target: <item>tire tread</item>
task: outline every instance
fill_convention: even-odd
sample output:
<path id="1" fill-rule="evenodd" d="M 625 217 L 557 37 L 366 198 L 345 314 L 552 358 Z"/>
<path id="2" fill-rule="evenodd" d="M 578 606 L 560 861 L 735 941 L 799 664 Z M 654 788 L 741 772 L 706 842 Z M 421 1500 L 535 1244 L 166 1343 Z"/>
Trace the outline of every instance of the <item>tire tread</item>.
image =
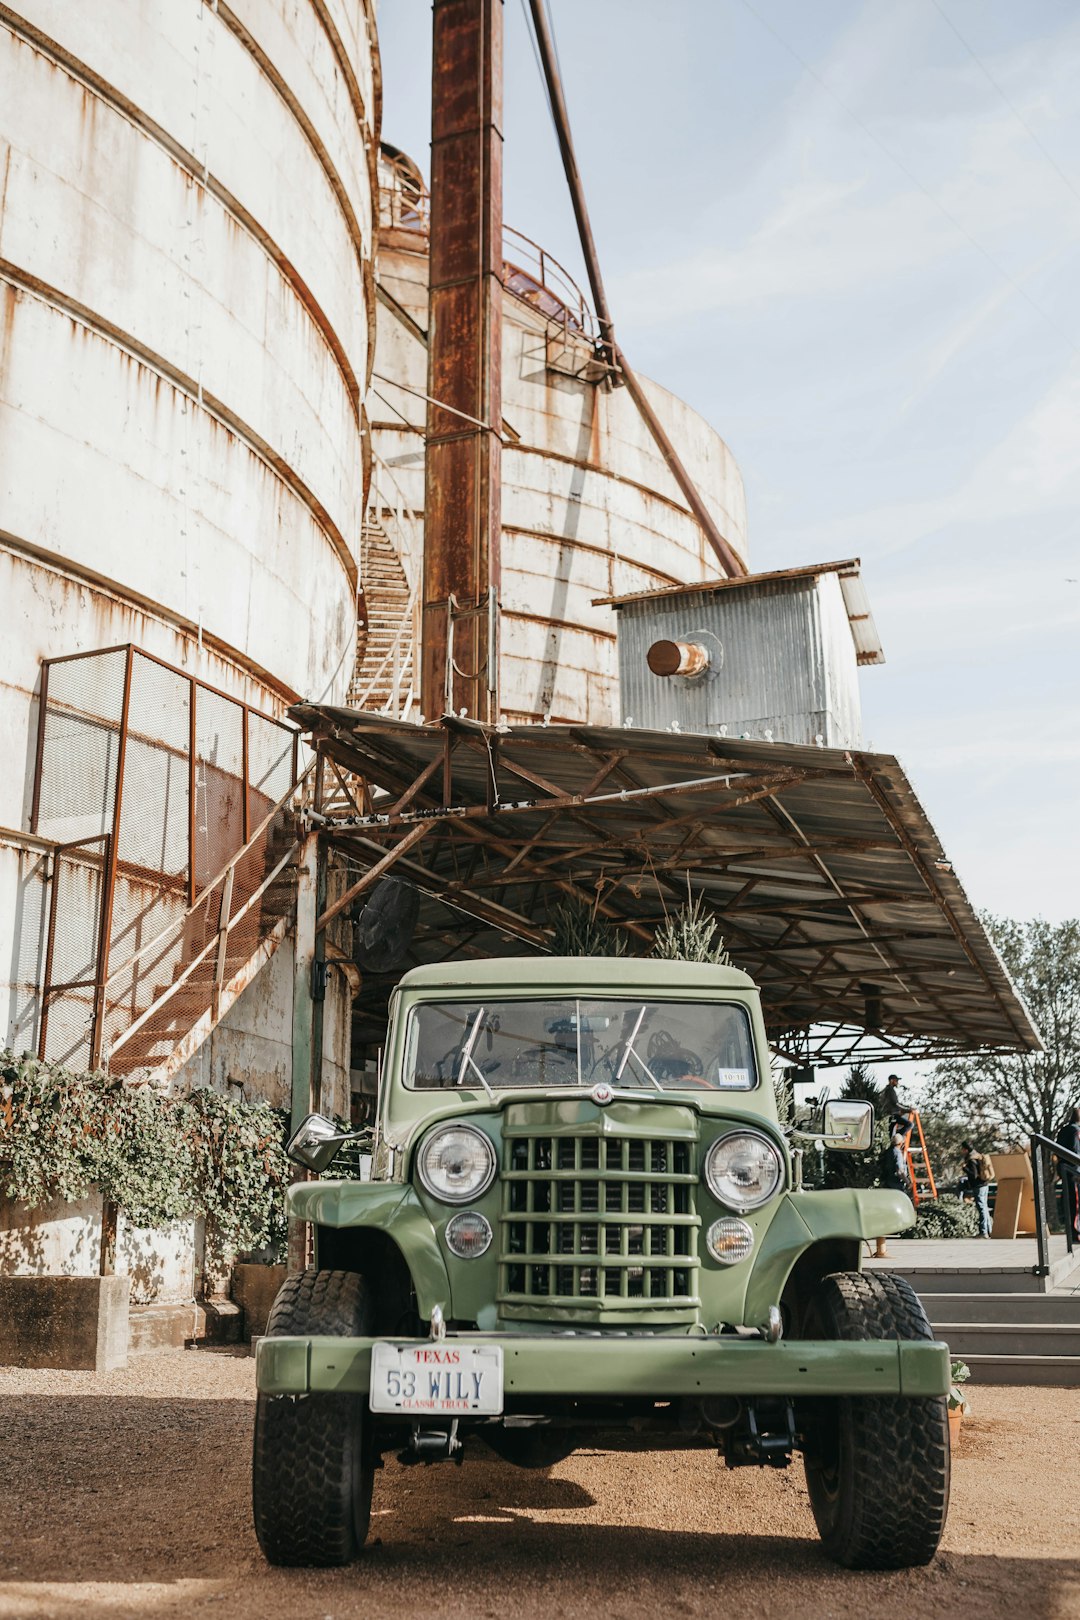
<path id="1" fill-rule="evenodd" d="M 258 1395 L 253 1455 L 253 1510 L 258 1541 L 269 1563 L 287 1566 L 334 1566 L 348 1563 L 357 1555 L 366 1533 L 370 1504 L 371 1465 L 365 1453 L 365 1404 L 359 1395 L 274 1396 Z M 270 1311 L 266 1330 L 269 1336 L 362 1335 L 370 1332 L 374 1306 L 364 1278 L 357 1273 L 309 1270 L 285 1280 Z"/>
<path id="2" fill-rule="evenodd" d="M 844 1566 L 861 1569 L 896 1569 L 926 1564 L 935 1556 L 944 1527 L 949 1500 L 950 1460 L 946 1398 L 857 1396 L 838 1398 L 839 1422 L 846 1427 L 850 1456 L 848 1513 L 840 1523 L 816 1484 L 811 1460 L 806 1467 L 812 1505 L 827 1552 Z M 889 1273 L 838 1273 L 824 1279 L 816 1304 L 828 1336 L 848 1340 L 933 1340 L 934 1334 L 919 1298 L 906 1280 Z"/>

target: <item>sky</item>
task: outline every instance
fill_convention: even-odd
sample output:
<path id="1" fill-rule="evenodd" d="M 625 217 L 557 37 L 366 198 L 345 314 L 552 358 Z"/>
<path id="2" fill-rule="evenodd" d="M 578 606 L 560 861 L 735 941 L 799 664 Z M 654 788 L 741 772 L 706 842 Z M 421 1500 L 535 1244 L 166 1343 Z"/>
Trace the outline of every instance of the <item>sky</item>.
<path id="1" fill-rule="evenodd" d="M 858 555 L 887 662 L 861 675 L 866 745 L 900 758 L 974 905 L 1000 915 L 1059 919 L 1080 914 L 1080 95 L 1080 7 L 1072 0 L 625 0 L 549 0 L 577 154 L 619 339 L 631 363 L 700 410 L 731 446 L 746 483 L 751 568 L 758 571 Z M 506 0 L 505 219 L 545 246 L 587 285 L 553 131 L 520 0 Z M 383 135 L 429 169 L 430 8 L 427 0 L 380 0 L 379 29 L 384 81 Z"/>

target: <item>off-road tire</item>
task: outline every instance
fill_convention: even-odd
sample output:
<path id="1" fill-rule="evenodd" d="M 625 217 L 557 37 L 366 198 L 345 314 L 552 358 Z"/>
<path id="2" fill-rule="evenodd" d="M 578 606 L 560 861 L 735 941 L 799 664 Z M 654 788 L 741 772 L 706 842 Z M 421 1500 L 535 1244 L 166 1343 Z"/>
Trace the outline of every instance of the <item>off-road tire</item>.
<path id="1" fill-rule="evenodd" d="M 840 1564 L 852 1569 L 895 1569 L 927 1564 L 937 1551 L 947 1514 L 950 1479 L 949 1430 L 945 1397 L 913 1398 L 856 1396 L 828 1398 L 812 1403 L 804 1462 L 811 1505 L 826 1553 Z M 806 1336 L 845 1340 L 928 1340 L 935 1337 L 919 1299 L 905 1279 L 886 1273 L 838 1273 L 824 1279 L 815 1294 Z"/>
<path id="2" fill-rule="evenodd" d="M 256 1536 L 269 1563 L 286 1566 L 335 1566 L 347 1564 L 359 1553 L 368 1532 L 374 1468 L 367 1400 L 354 1394 L 269 1395 L 260 1393 L 257 1398 L 253 1463 L 253 1508 Z M 354 1272 L 309 1270 L 285 1280 L 269 1313 L 268 1336 L 371 1335 L 375 1304 L 367 1280 Z"/>

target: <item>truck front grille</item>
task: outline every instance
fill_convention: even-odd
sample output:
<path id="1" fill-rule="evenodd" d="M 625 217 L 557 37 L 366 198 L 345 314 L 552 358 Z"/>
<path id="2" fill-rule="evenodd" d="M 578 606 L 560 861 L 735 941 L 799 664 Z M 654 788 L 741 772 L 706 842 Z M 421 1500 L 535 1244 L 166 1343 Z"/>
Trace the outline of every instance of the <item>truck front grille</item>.
<path id="1" fill-rule="evenodd" d="M 502 1305 L 619 1308 L 686 1307 L 696 1305 L 696 1235 L 694 1143 L 685 1140 L 581 1136 L 528 1135 L 507 1137 L 504 1151 L 499 1300 Z"/>

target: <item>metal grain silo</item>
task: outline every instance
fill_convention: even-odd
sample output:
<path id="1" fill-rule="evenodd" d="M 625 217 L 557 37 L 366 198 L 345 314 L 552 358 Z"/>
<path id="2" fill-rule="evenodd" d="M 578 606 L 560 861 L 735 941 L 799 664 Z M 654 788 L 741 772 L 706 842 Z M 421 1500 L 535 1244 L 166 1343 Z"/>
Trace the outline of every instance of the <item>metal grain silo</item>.
<path id="1" fill-rule="evenodd" d="M 273 718 L 298 695 L 344 699 L 354 663 L 364 485 L 364 409 L 373 331 L 372 207 L 380 91 L 372 0 L 94 0 L 18 0 L 0 10 L 0 592 L 6 627 L 0 642 L 0 732 L 7 764 L 0 787 L 0 889 L 9 1037 L 30 1044 L 41 965 L 43 890 L 28 877 L 41 845 L 28 837 L 42 661 L 127 645 Z M 159 706 L 148 700 L 140 740 L 167 752 L 184 725 L 173 696 L 183 687 L 161 676 Z M 90 813 L 96 779 L 72 756 L 69 800 L 58 823 Z M 240 748 L 222 733 L 202 746 L 221 777 Z M 145 845 L 154 845 L 155 792 L 144 783 Z"/>
<path id="2" fill-rule="evenodd" d="M 615 632 L 610 615 L 593 598 L 716 578 L 717 563 L 625 389 L 605 388 L 595 365 L 593 315 L 571 278 L 544 249 L 508 226 L 503 242 L 502 393 L 503 397 L 500 708 L 512 720 L 611 722 L 618 710 Z M 414 653 L 423 534 L 428 238 L 427 194 L 419 170 L 404 154 L 384 146 L 380 162 L 377 373 L 373 386 L 372 578 L 385 577 L 385 603 L 376 585 L 366 603 L 370 639 L 353 687 L 353 701 L 415 716 L 417 688 Z M 654 383 L 646 384 L 650 396 L 725 535 L 740 555 L 745 555 L 745 500 L 737 464 L 721 438 L 698 414 Z"/>

